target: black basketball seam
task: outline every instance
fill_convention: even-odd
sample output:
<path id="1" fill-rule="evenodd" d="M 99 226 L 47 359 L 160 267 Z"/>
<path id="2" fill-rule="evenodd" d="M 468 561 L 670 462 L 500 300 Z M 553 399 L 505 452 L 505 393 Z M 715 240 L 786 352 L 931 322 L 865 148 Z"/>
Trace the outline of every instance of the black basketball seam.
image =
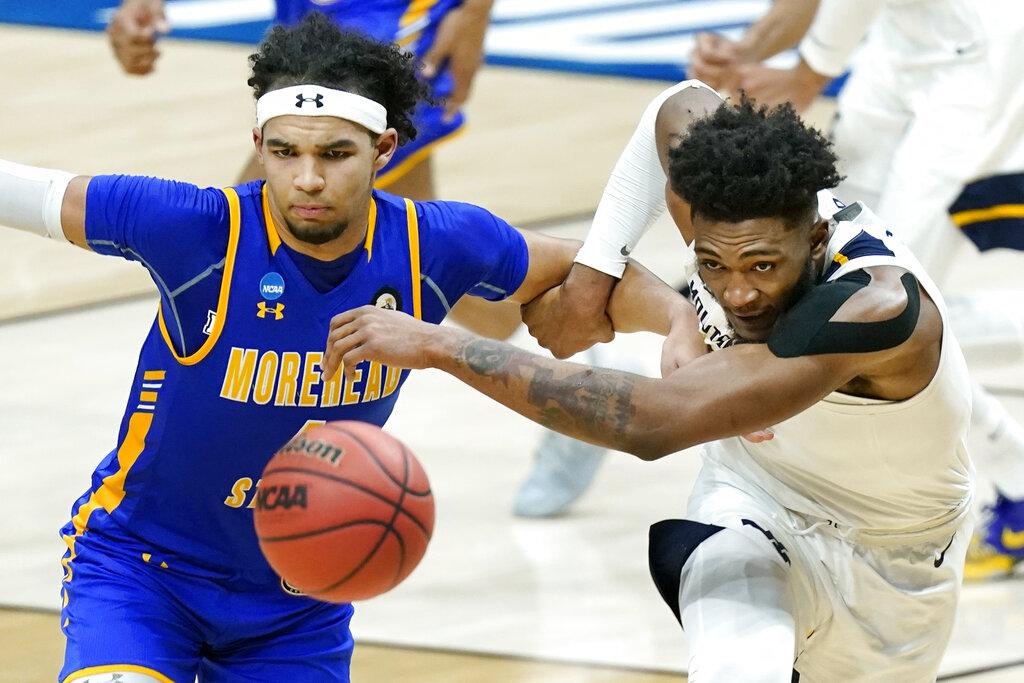
<path id="1" fill-rule="evenodd" d="M 391 506 L 395 505 L 393 500 L 375 491 L 343 477 L 333 475 L 315 470 L 297 467 L 277 467 L 263 471 L 264 478 L 277 473 L 301 473 L 331 480 L 347 485 L 371 496 Z M 432 533 L 425 526 L 415 515 L 404 509 L 400 511 L 413 521 L 429 539 Z"/>
<path id="2" fill-rule="evenodd" d="M 313 594 L 328 592 L 341 585 L 353 577 L 372 559 L 383 544 L 390 533 L 394 533 L 397 539 L 399 535 L 394 530 L 394 522 L 402 511 L 401 505 L 404 500 L 406 490 L 405 485 L 408 479 L 409 464 L 403 450 L 404 482 L 393 481 L 401 487 L 402 491 L 397 502 L 392 504 L 394 509 L 392 516 L 375 545 L 357 567 L 336 582 L 326 587 L 309 592 Z M 353 435 L 347 434 L 358 442 L 369 454 L 369 449 Z M 385 471 L 382 465 L 378 460 L 378 466 Z M 405 547 L 400 545 L 401 550 Z M 346 431 L 339 428 L 339 431 Z"/>
<path id="3" fill-rule="evenodd" d="M 404 541 L 401 535 L 393 529 L 391 531 L 399 545 L 399 552 L 400 552 L 398 568 L 395 574 L 395 576 L 388 590 L 390 590 L 397 586 L 400 582 L 405 562 L 405 548 Z"/>
<path id="4" fill-rule="evenodd" d="M 367 445 L 367 444 L 354 433 L 341 427 L 333 423 L 325 423 L 324 426 L 340 432 L 356 441 L 366 453 L 392 482 L 408 491 L 407 485 L 395 478 L 371 449 Z M 396 439 L 400 447 L 405 451 L 405 445 Z M 427 493 L 420 495 L 428 495 L 430 492 L 428 487 Z M 412 490 L 408 492 L 414 493 Z M 406 476 L 406 483 L 408 479 Z"/>
<path id="5" fill-rule="evenodd" d="M 322 588 L 307 591 L 310 595 L 322 594 L 334 589 L 352 578 L 361 571 L 374 556 L 382 545 L 387 536 L 389 525 L 378 540 L 376 544 L 360 563 L 347 574 L 334 583 Z M 384 524 L 378 520 L 373 520 L 373 524 Z M 343 525 L 338 528 L 342 528 L 347 525 Z"/>
<path id="6" fill-rule="evenodd" d="M 378 519 L 368 518 L 363 519 L 352 520 L 329 527 L 325 527 L 310 531 L 282 536 L 258 536 L 258 540 L 262 543 L 271 543 L 291 541 L 332 532 L 353 526 L 363 525 L 367 524 L 374 525 L 386 526 L 386 523 Z"/>

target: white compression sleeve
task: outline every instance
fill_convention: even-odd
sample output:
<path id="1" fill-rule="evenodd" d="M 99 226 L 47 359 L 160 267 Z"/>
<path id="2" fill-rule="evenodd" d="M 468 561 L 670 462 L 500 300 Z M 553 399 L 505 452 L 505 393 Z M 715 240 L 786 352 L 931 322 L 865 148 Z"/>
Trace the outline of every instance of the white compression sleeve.
<path id="1" fill-rule="evenodd" d="M 67 242 L 60 219 L 64 195 L 71 181 L 77 175 L 65 172 L 31 167 L 0 160 L 0 224 L 56 240 Z"/>
<path id="2" fill-rule="evenodd" d="M 821 0 L 816 14 L 810 27 L 798 48 L 799 54 L 811 69 L 821 75 L 835 77 L 843 73 L 851 54 L 864 37 L 878 12 L 884 0 Z"/>
<path id="3" fill-rule="evenodd" d="M 574 261 L 618 278 L 622 277 L 629 254 L 649 227 L 665 210 L 665 194 L 666 176 L 660 162 L 656 145 L 655 124 L 660 107 L 671 96 L 688 87 L 708 87 L 699 81 L 689 80 L 675 85 L 662 92 L 647 106 L 636 129 L 613 169 L 596 211 L 593 223 Z"/>

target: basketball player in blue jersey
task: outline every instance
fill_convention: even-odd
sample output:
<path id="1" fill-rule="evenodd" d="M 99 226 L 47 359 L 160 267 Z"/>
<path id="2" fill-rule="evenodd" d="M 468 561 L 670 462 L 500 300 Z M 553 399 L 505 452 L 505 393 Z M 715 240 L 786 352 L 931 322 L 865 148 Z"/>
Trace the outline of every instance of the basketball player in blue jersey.
<path id="1" fill-rule="evenodd" d="M 483 208 L 454 202 L 414 202 L 372 189 L 375 176 L 388 164 L 402 140 L 416 136 L 411 114 L 425 88 L 416 78 L 412 57 L 393 46 L 340 30 L 328 18 L 314 13 L 292 29 L 275 28 L 251 59 L 257 123 L 252 137 L 267 179 L 220 190 L 157 179 L 116 175 L 88 177 L 0 162 L 0 223 L 138 262 L 149 270 L 160 292 L 159 312 L 143 345 L 116 447 L 99 463 L 88 491 L 75 503 L 62 535 L 67 544 L 61 625 L 68 642 L 61 681 L 138 683 L 204 681 L 347 681 L 352 648 L 350 605 L 325 604 L 297 594 L 277 578 L 258 550 L 251 513 L 263 466 L 275 450 L 308 425 L 343 419 L 384 425 L 409 372 L 373 362 L 325 375 L 324 350 L 332 317 L 368 303 L 437 324 L 464 294 L 527 302 L 566 277 L 578 244 L 534 234 L 522 234 Z M 637 303 L 613 321 L 621 328 L 670 332 L 664 312 L 682 300 L 643 269 L 630 267 L 620 286 Z"/>

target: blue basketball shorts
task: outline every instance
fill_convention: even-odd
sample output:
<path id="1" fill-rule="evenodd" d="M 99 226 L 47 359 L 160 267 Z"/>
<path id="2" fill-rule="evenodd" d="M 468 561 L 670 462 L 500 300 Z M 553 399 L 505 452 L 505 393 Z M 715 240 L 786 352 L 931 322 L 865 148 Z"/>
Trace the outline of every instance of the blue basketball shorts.
<path id="1" fill-rule="evenodd" d="M 288 593 L 279 587 L 232 585 L 183 573 L 87 543 L 88 533 L 77 544 L 78 555 L 70 562 L 71 578 L 63 584 L 67 595 L 60 619 L 67 641 L 64 665 L 59 680 L 64 681 L 73 676 L 122 670 L 145 673 L 161 681 L 179 683 L 203 682 L 282 681 L 301 683 L 348 682 L 353 643 L 349 625 L 353 611 L 351 605 L 332 605 Z"/>

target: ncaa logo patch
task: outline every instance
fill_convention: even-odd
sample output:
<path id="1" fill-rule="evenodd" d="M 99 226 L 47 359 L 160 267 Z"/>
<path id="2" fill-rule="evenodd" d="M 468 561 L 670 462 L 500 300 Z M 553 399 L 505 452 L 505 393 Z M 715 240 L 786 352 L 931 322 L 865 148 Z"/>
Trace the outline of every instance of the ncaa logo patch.
<path id="1" fill-rule="evenodd" d="M 401 310 L 401 299 L 399 293 L 395 288 L 389 287 L 384 287 L 375 294 L 372 302 L 375 307 L 387 310 Z"/>
<path id="2" fill-rule="evenodd" d="M 269 272 L 263 276 L 260 282 L 259 287 L 260 294 L 264 299 L 273 301 L 283 296 L 285 284 L 282 276 L 275 272 Z"/>

